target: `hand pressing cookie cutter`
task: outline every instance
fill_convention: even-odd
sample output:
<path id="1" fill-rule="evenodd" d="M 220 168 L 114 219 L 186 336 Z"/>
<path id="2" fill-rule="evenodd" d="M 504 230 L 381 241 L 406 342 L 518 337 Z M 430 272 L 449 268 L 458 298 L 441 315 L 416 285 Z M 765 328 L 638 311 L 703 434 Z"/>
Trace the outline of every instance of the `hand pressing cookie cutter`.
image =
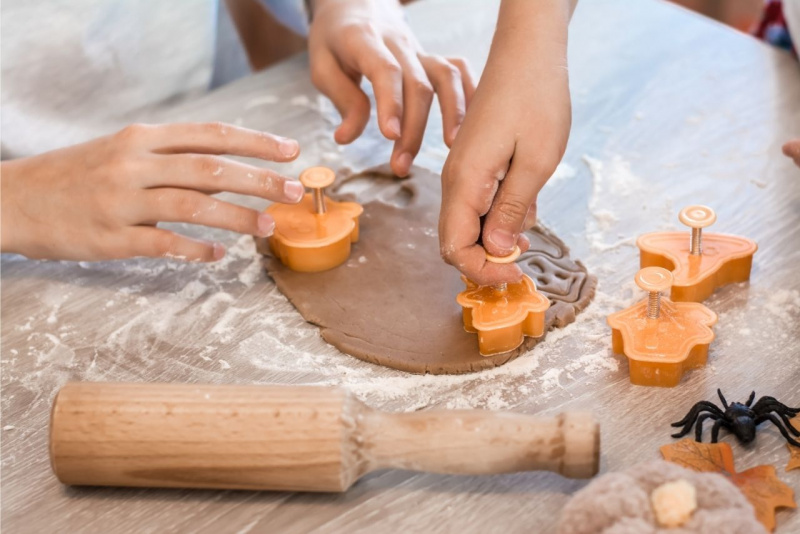
<path id="1" fill-rule="evenodd" d="M 612 329 L 612 345 L 614 352 L 624 354 L 629 360 L 631 384 L 647 386 L 670 387 L 678 386 L 685 371 L 706 365 L 709 345 L 715 336 L 711 328 L 717 321 L 717 315 L 702 304 L 691 302 L 674 302 L 660 295 L 674 285 L 672 272 L 660 267 L 647 267 L 639 271 L 635 278 L 636 284 L 649 293 L 649 298 L 626 309 L 610 315 L 607 320 Z"/>
<path id="2" fill-rule="evenodd" d="M 716 288 L 732 283 L 741 282 L 749 280 L 753 256 L 757 249 L 757 243 L 747 238 L 723 234 L 702 234 L 702 229 L 708 227 L 716 221 L 716 214 L 711 208 L 699 205 L 685 207 L 679 214 L 679 218 L 682 223 L 692 228 L 691 240 L 682 232 L 659 232 L 646 234 L 639 237 L 636 243 L 640 250 L 640 264 L 641 268 L 655 266 L 662 267 L 673 271 L 674 281 L 672 286 L 671 297 L 673 301 L 701 302 L 710 296 Z"/>
<path id="3" fill-rule="evenodd" d="M 298 180 L 306 187 L 312 189 L 312 193 L 306 193 L 300 203 L 294 205 L 274 204 L 265 210 L 275 219 L 275 228 L 273 234 L 269 239 L 270 249 L 275 256 L 291 270 L 302 272 L 318 272 L 331 269 L 345 262 L 349 257 L 352 243 L 357 242 L 359 237 L 359 217 L 363 211 L 362 206 L 354 202 L 339 202 L 324 198 L 324 189 L 334 183 L 335 175 L 333 170 L 323 167 L 312 167 L 302 172 Z"/>
<path id="4" fill-rule="evenodd" d="M 525 336 L 540 337 L 544 334 L 544 325 L 545 313 L 550 305 L 549 299 L 537 292 L 534 281 L 524 274 L 522 280 L 517 283 L 504 283 L 493 286 L 480 286 L 462 276 L 466 289 L 457 295 L 457 303 L 462 306 L 463 323 L 467 332 L 478 334 L 479 353 L 485 357 L 514 350 L 522 344 Z M 512 263 L 521 255 L 520 247 L 516 247 L 512 254 L 501 258 L 487 255 L 487 260 L 494 263 Z"/>

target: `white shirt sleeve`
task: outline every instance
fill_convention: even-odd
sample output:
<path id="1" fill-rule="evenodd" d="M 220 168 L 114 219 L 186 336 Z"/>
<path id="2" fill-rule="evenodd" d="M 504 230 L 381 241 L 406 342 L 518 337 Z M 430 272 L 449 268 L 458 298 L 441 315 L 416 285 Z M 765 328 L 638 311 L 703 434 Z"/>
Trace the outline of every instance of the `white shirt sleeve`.
<path id="1" fill-rule="evenodd" d="M 170 2 L 162 0 L 51 0 L 42 3 L 25 0 L 3 0 L 1 21 L 2 45 L 0 49 L 0 93 L 2 138 L 0 153 L 3 159 L 26 156 L 81 142 L 113 132 L 153 110 L 176 104 L 177 100 L 206 93 L 211 83 L 215 50 L 215 33 L 217 22 L 217 0 Z"/>

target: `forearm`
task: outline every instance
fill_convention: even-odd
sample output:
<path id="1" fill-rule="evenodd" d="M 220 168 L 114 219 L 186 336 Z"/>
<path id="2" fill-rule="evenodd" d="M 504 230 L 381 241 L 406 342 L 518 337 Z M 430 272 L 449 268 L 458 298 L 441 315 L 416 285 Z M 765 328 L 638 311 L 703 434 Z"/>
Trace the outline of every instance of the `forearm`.
<path id="1" fill-rule="evenodd" d="M 513 69 L 523 73 L 541 69 L 552 70 L 565 69 L 567 64 L 567 47 L 568 25 L 577 0 L 540 0 L 533 2 L 526 0 L 502 0 L 498 20 L 487 68 Z"/>
<path id="2" fill-rule="evenodd" d="M 305 0 L 305 4 L 309 17 L 313 20 L 314 15 L 321 9 L 324 9 L 326 6 L 334 4 L 351 4 L 357 7 L 361 4 L 374 8 L 379 8 L 384 9 L 388 8 L 393 9 L 401 9 L 401 4 L 399 0 L 365 0 L 338 0 Z"/>
<path id="3" fill-rule="evenodd" d="M 496 95 L 512 93 L 523 96 L 531 104 L 516 112 L 529 115 L 528 120 L 536 121 L 541 126 L 536 130 L 542 134 L 549 132 L 567 133 L 555 127 L 563 120 L 561 110 L 556 106 L 547 106 L 547 102 L 569 101 L 569 82 L 567 62 L 568 27 L 574 3 L 570 0 L 502 0 L 497 25 L 488 60 L 475 97 L 475 103 L 485 100 L 484 116 L 474 118 L 483 122 L 491 120 L 491 116 L 504 112 L 505 106 Z"/>

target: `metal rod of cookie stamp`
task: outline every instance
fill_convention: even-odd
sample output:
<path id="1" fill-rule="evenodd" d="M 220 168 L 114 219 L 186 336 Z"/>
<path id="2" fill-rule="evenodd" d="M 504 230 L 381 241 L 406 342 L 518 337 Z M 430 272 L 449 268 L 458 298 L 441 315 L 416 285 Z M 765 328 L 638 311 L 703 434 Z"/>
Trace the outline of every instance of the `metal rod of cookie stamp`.
<path id="1" fill-rule="evenodd" d="M 313 188 L 313 195 L 315 210 L 316 214 L 322 214 L 326 213 L 326 209 L 324 193 L 324 188 Z"/>
<path id="2" fill-rule="evenodd" d="M 690 253 L 693 255 L 702 255 L 702 246 L 701 242 L 702 238 L 702 228 L 692 228 L 691 241 L 691 248 Z"/>
<path id="3" fill-rule="evenodd" d="M 510 255 L 503 257 L 496 257 L 487 253 L 486 258 L 488 262 L 502 264 L 512 263 L 521 255 L 521 249 L 517 245 Z M 492 286 L 492 289 L 498 293 L 503 294 L 507 292 L 508 287 L 507 283 L 503 282 Z"/>
<path id="4" fill-rule="evenodd" d="M 668 291 L 673 282 L 673 276 L 671 272 L 661 267 L 647 267 L 640 270 L 635 277 L 636 284 L 642 289 L 648 292 L 647 315 L 647 319 L 659 319 L 661 308 L 661 292 Z"/>
<path id="5" fill-rule="evenodd" d="M 303 171 L 299 178 L 301 183 L 307 188 L 311 189 L 313 193 L 313 197 L 314 209 L 316 214 L 326 214 L 326 207 L 324 189 L 334 183 L 335 177 L 335 172 L 329 168 L 323 167 L 313 167 Z"/>
<path id="6" fill-rule="evenodd" d="M 660 315 L 660 304 L 661 296 L 660 292 L 650 292 L 648 302 L 648 310 L 647 315 L 649 319 L 658 319 Z"/>
<path id="7" fill-rule="evenodd" d="M 702 255 L 702 229 L 711 225 L 716 221 L 716 215 L 713 209 L 706 206 L 698 205 L 694 205 L 685 207 L 679 214 L 679 220 L 684 224 L 691 228 L 690 255 L 694 256 L 698 256 Z"/>

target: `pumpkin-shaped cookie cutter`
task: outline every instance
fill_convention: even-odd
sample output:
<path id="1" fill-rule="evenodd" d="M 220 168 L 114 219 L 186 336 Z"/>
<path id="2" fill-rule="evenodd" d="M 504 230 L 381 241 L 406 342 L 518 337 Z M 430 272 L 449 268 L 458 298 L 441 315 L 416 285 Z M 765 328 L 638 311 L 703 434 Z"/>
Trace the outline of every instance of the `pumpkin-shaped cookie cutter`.
<path id="1" fill-rule="evenodd" d="M 338 202 L 325 197 L 324 190 L 335 181 L 335 172 L 327 167 L 312 167 L 302 172 L 299 178 L 301 183 L 313 191 L 305 194 L 300 203 L 294 205 L 274 204 L 267 208 L 266 212 L 272 215 L 275 221 L 275 228 L 273 234 L 269 239 L 270 250 L 280 261 L 290 269 L 301 272 L 320 272 L 339 266 L 350 258 L 351 244 L 357 242 L 359 237 L 359 218 L 363 211 L 362 205 L 354 202 Z"/>
<path id="2" fill-rule="evenodd" d="M 615 353 L 623 354 L 628 358 L 631 384 L 647 386 L 673 387 L 679 384 L 685 372 L 706 365 L 709 345 L 716 338 L 711 328 L 717 321 L 717 315 L 702 304 L 693 302 L 674 302 L 660 294 L 672 288 L 674 282 L 672 272 L 660 267 L 647 267 L 639 271 L 635 278 L 637 285 L 649 293 L 649 297 L 626 309 L 609 315 L 607 320 L 612 329 L 612 347 Z"/>
<path id="3" fill-rule="evenodd" d="M 524 341 L 524 336 L 537 337 L 544 335 L 545 313 L 550 305 L 549 300 L 537 291 L 534 281 L 528 275 L 523 275 L 522 281 L 515 283 L 504 283 L 492 286 L 480 286 L 462 276 L 466 289 L 457 295 L 457 302 L 462 308 L 462 315 L 465 331 L 478 334 L 479 353 L 485 357 L 511 351 L 519 347 Z M 495 257 L 487 254 L 487 260 L 494 263 L 512 263 L 522 254 L 518 246 L 511 255 L 504 257 Z"/>

